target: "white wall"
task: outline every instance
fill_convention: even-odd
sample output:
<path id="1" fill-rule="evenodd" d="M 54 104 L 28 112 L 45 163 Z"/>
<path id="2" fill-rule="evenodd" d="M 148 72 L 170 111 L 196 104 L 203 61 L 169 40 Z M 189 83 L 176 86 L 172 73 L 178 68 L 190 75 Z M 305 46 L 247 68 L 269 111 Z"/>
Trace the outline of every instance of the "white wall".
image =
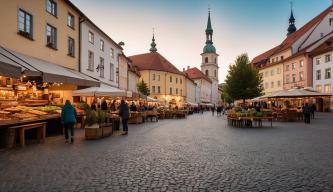
<path id="1" fill-rule="evenodd" d="M 186 93 L 186 98 L 187 102 L 194 103 L 196 103 L 196 84 L 192 81 L 186 78 L 186 90 L 187 88 Z"/>
<path id="2" fill-rule="evenodd" d="M 195 82 L 199 87 L 200 89 L 200 98 L 199 103 L 203 101 L 207 101 L 211 102 L 211 83 L 204 79 L 196 79 Z"/>
<path id="3" fill-rule="evenodd" d="M 313 88 L 316 89 L 316 85 L 321 85 L 321 92 L 324 92 L 324 85 L 326 84 L 330 84 L 331 86 L 331 92 L 332 94 L 333 76 L 332 78 L 333 63 L 332 59 L 333 55 L 333 51 L 331 51 L 314 57 L 313 60 Z M 325 79 L 325 69 L 328 69 L 326 68 L 331 68 L 331 78 L 329 79 Z M 331 61 L 326 63 L 325 60 L 325 55 L 326 55 L 329 54 L 331 55 Z M 317 70 L 321 70 L 321 79 L 319 80 L 317 80 L 317 76 L 316 74 Z M 320 63 L 318 66 L 316 63 L 317 58 L 320 58 Z"/>
<path id="4" fill-rule="evenodd" d="M 81 56 L 80 71 L 101 81 L 114 87 L 118 87 L 116 72 L 116 70 L 119 66 L 119 55 L 122 50 L 118 47 L 107 37 L 101 32 L 87 21 L 81 23 Z M 93 71 L 88 70 L 88 65 L 89 61 L 88 56 L 88 51 L 92 51 L 94 54 L 94 67 Z M 100 62 L 100 57 L 104 58 L 104 78 L 100 77 L 100 71 L 97 72 L 96 69 Z M 113 75 L 114 77 L 113 81 L 110 80 L 110 63 L 114 64 L 114 71 Z M 94 35 L 94 45 L 88 41 L 88 36 L 90 30 Z M 100 51 L 100 40 L 104 40 L 104 51 Z M 109 52 L 112 47 L 114 51 L 114 56 L 112 59 Z"/>
<path id="5" fill-rule="evenodd" d="M 128 90 L 134 92 L 138 92 L 137 89 L 137 84 L 139 81 L 139 76 L 137 76 L 134 72 L 130 71 L 128 71 Z"/>

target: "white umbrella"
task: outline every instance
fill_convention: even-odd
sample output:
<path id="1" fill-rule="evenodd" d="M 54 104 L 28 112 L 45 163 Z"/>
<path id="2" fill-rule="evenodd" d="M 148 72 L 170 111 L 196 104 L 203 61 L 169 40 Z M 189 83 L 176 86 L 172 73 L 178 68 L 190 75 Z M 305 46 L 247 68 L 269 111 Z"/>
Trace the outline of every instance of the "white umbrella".
<path id="1" fill-rule="evenodd" d="M 100 86 L 102 87 L 92 87 L 84 89 L 73 91 L 73 96 L 90 96 L 95 97 L 93 96 L 100 97 L 126 97 L 127 95 L 127 91 L 119 89 L 114 87 L 103 85 Z"/>

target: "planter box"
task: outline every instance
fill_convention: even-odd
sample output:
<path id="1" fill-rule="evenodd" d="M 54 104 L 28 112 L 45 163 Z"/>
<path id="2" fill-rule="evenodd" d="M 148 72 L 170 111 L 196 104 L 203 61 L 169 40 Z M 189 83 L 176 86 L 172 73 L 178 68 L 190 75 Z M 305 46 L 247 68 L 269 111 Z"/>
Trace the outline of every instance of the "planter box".
<path id="1" fill-rule="evenodd" d="M 104 129 L 100 128 L 99 124 L 94 124 L 90 126 L 86 126 L 85 129 L 85 137 L 87 140 L 94 139 L 98 139 L 102 137 L 103 135 L 103 130 Z"/>
<path id="2" fill-rule="evenodd" d="M 105 126 L 103 127 L 102 128 L 103 131 L 102 135 L 103 137 L 107 137 L 111 135 L 112 135 L 113 129 L 112 131 L 112 126 Z"/>

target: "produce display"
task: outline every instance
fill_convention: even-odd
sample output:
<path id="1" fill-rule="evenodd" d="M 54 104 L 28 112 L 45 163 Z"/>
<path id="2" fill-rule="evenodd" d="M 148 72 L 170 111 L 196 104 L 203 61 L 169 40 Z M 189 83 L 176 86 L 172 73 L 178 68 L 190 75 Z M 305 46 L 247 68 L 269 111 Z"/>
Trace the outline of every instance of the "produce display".
<path id="1" fill-rule="evenodd" d="M 229 116 L 238 117 L 265 117 L 270 116 L 272 115 L 272 111 L 270 110 L 265 110 L 258 112 L 254 109 L 244 110 L 240 110 L 236 108 L 236 109 L 233 110 L 228 113 Z"/>

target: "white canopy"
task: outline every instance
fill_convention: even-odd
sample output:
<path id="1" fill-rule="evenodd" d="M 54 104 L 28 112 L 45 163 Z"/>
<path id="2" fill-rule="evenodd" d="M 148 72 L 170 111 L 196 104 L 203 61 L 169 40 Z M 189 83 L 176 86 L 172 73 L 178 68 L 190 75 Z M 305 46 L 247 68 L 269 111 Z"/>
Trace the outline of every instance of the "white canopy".
<path id="1" fill-rule="evenodd" d="M 186 104 L 192 106 L 196 106 L 194 107 L 198 106 L 198 104 L 190 102 L 186 102 Z"/>
<path id="2" fill-rule="evenodd" d="M 160 100 L 159 99 L 155 99 L 151 97 L 147 96 L 147 101 L 150 102 L 160 102 Z"/>
<path id="3" fill-rule="evenodd" d="M 270 94 L 270 95 L 266 96 L 269 98 L 283 98 L 300 97 L 312 97 L 327 96 L 331 96 L 331 94 L 324 93 L 320 93 L 315 91 L 310 91 L 308 90 L 295 88 L 295 89 L 286 90 L 282 91 L 278 91 Z"/>
<path id="4" fill-rule="evenodd" d="M 84 89 L 73 91 L 73 96 L 90 96 L 95 97 L 93 96 L 100 97 L 124 97 L 128 96 L 128 95 L 127 91 L 123 90 L 113 87 L 107 85 L 101 84 L 101 86 L 99 87 L 92 87 Z"/>

